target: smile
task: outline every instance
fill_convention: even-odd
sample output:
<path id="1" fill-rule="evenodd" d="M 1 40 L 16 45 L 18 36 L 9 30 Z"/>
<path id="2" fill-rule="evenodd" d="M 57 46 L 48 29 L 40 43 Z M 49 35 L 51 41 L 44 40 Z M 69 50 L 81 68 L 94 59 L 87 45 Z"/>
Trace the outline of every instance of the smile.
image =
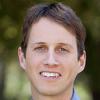
<path id="1" fill-rule="evenodd" d="M 44 71 L 39 73 L 41 74 L 40 75 L 44 77 L 48 77 L 57 78 L 61 76 L 61 74 L 56 72 L 52 72 Z"/>

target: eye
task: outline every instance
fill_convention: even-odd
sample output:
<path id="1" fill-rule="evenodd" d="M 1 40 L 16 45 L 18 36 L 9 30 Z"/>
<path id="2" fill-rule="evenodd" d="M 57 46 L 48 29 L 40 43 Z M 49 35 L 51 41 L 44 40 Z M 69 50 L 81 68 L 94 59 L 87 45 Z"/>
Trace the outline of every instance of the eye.
<path id="1" fill-rule="evenodd" d="M 42 52 L 42 53 L 47 51 L 47 47 L 43 46 L 37 46 L 39 47 L 35 47 L 34 50 L 34 51 L 38 52 Z"/>
<path id="2" fill-rule="evenodd" d="M 67 50 L 64 48 L 63 48 L 58 49 L 62 52 L 66 52 Z"/>
<path id="3" fill-rule="evenodd" d="M 57 47 L 56 52 L 60 54 L 65 54 L 69 52 L 66 48 L 62 47 L 58 48 Z"/>

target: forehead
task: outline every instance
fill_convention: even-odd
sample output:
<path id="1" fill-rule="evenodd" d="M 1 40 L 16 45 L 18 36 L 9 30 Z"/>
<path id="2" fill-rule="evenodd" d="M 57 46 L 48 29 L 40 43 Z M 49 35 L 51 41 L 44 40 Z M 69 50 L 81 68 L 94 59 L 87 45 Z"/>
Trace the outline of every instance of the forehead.
<path id="1" fill-rule="evenodd" d="M 76 42 L 76 38 L 71 32 L 66 29 L 61 25 L 55 22 L 50 20 L 50 19 L 45 18 L 41 18 L 37 23 L 33 24 L 30 30 L 29 42 L 39 42 L 52 43 L 50 44 L 55 43 L 61 43 L 74 44 L 75 46 Z"/>

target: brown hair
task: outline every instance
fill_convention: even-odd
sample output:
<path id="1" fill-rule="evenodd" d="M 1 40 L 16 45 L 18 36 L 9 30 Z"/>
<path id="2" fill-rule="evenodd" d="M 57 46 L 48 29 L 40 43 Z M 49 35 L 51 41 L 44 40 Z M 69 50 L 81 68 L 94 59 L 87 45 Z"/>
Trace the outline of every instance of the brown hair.
<path id="1" fill-rule="evenodd" d="M 79 57 L 83 52 L 83 51 L 85 48 L 84 44 L 85 40 L 85 38 L 86 34 L 85 29 L 81 21 L 74 12 L 71 8 L 61 3 L 53 3 L 49 4 L 39 4 L 32 7 L 28 10 L 26 16 L 24 20 L 23 29 L 23 33 L 22 38 L 21 47 L 25 55 L 26 52 L 29 36 L 30 33 L 29 32 L 30 29 L 33 24 L 37 22 L 43 17 L 45 17 L 51 19 L 51 20 L 56 22 L 62 25 L 67 29 L 68 29 L 76 36 L 77 42 L 78 51 Z"/>

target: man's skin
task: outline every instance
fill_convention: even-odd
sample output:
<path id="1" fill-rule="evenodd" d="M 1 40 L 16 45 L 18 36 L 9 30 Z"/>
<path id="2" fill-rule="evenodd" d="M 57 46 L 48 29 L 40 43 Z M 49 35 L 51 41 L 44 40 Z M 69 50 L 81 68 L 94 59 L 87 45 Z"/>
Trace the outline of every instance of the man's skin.
<path id="1" fill-rule="evenodd" d="M 41 18 L 37 23 L 33 24 L 29 32 L 30 32 L 29 40 L 28 43 L 26 51 L 26 56 L 24 56 L 24 54 L 22 51 L 21 47 L 18 48 L 18 52 L 19 60 L 21 66 L 25 71 L 28 76 L 29 79 L 31 84 L 32 94 L 32 98 L 35 100 L 70 100 L 72 96 L 73 87 L 76 76 L 82 71 L 84 70 L 86 59 L 86 55 L 84 50 L 84 52 L 80 57 L 78 60 L 78 51 L 76 39 L 75 35 L 70 31 L 66 29 L 61 25 L 49 19 L 45 18 Z"/>

